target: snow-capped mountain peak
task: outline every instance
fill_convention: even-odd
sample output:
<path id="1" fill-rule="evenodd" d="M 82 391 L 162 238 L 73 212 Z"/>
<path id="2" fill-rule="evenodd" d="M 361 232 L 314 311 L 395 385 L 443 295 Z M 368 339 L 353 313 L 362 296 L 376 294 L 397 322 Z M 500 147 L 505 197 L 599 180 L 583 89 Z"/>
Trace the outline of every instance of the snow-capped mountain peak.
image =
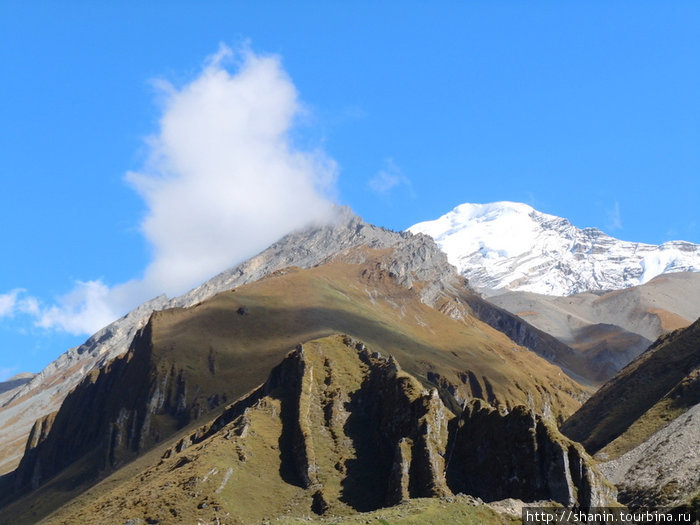
<path id="1" fill-rule="evenodd" d="M 447 255 L 450 262 L 478 288 L 521 290 L 553 295 L 568 295 L 582 291 L 619 289 L 644 283 L 662 273 L 681 271 L 700 271 L 700 246 L 682 241 L 667 242 L 659 246 L 618 240 L 595 228 L 577 228 L 566 219 L 539 212 L 527 204 L 504 201 L 485 204 L 463 203 L 436 220 L 418 223 L 408 229 L 414 233 L 423 233 L 432 236 Z"/>

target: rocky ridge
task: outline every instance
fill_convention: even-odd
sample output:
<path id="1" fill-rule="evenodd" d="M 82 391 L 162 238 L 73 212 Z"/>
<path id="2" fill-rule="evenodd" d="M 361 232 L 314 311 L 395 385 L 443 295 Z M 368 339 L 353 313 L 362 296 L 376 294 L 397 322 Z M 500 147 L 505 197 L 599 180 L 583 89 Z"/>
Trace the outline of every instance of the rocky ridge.
<path id="1" fill-rule="evenodd" d="M 6 381 L 0 382 L 0 405 L 4 397 L 10 398 L 13 395 L 11 391 L 19 388 L 30 381 L 36 374 L 30 373 L 21 373 L 7 379 Z"/>
<path id="2" fill-rule="evenodd" d="M 125 353 L 138 330 L 146 324 L 152 312 L 169 308 L 191 306 L 218 293 L 257 280 L 287 266 L 311 267 L 322 263 L 341 251 L 360 245 L 375 247 L 391 246 L 409 237 L 407 233 L 397 233 L 365 223 L 347 208 L 339 208 L 334 222 L 310 227 L 302 231 L 289 234 L 256 256 L 218 275 L 182 296 L 170 299 L 163 295 L 148 301 L 94 334 L 81 345 L 65 352 L 28 382 L 12 390 L 11 394 L 0 400 L 0 449 L 3 459 L 0 463 L 0 474 L 11 470 L 19 460 L 25 439 L 35 421 L 57 410 L 65 397 L 90 370 L 97 369 L 116 357 Z"/>
<path id="3" fill-rule="evenodd" d="M 347 335 L 335 335 L 298 345 L 272 372 L 265 383 L 228 407 L 219 417 L 179 438 L 162 453 L 159 463 L 146 466 L 128 481 L 78 505 L 71 505 L 46 522 L 91 523 L 94 517 L 108 515 L 117 520 L 166 520 L 174 515 L 180 520 L 226 520 L 233 516 L 245 522 L 256 522 L 282 515 L 293 517 L 310 515 L 340 516 L 389 506 L 418 497 L 451 498 L 454 493 L 483 494 L 482 499 L 519 498 L 526 501 L 553 500 L 566 505 L 601 505 L 613 502 L 615 490 L 605 481 L 581 447 L 559 434 L 555 427 L 522 406 L 505 415 L 482 401 L 472 401 L 458 417 L 446 407 L 435 389 L 429 390 L 399 366 L 395 359 L 384 356 Z M 497 493 L 489 493 L 490 487 L 501 487 Z"/>
<path id="4" fill-rule="evenodd" d="M 577 228 L 566 219 L 542 213 L 525 204 L 509 202 L 498 202 L 489 204 L 462 204 L 436 220 L 423 222 L 410 227 L 408 231 L 430 235 L 447 254 L 450 262 L 479 289 L 488 290 L 498 289 L 528 291 L 547 295 L 564 296 L 586 291 L 616 290 L 645 283 L 661 273 L 688 271 L 700 271 L 700 246 L 682 241 L 670 241 L 659 246 L 618 240 L 594 228 Z"/>

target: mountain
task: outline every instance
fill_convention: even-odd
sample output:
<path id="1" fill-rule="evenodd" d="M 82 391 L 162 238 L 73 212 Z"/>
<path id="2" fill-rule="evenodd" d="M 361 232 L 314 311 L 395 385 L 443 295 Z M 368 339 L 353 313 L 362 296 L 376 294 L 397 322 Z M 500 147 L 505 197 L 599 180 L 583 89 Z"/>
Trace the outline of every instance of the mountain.
<path id="1" fill-rule="evenodd" d="M 40 499 L 50 506 L 65 500 L 114 470 L 134 461 L 181 430 L 221 411 L 226 404 L 263 382 L 273 366 L 296 344 L 342 331 L 394 356 L 406 371 L 439 392 L 443 403 L 456 415 L 472 399 L 480 397 L 499 410 L 511 412 L 519 405 L 548 421 L 564 421 L 591 393 L 544 359 L 565 361 L 571 349 L 507 312 L 489 304 L 472 291 L 429 236 L 393 232 L 369 225 L 350 214 L 330 225 L 318 226 L 287 236 L 266 251 L 168 304 L 181 305 L 149 313 L 154 304 L 163 304 L 163 297 L 146 304 L 89 339 L 86 345 L 63 356 L 44 375 L 44 384 L 0 410 L 4 425 L 18 429 L 18 413 L 19 399 L 27 408 L 51 388 L 62 401 L 56 410 L 26 411 L 37 419 L 25 432 L 24 456 L 15 472 L 2 478 L 4 501 L 42 486 L 54 487 Z M 71 364 L 61 371 L 62 362 Z"/>
<path id="2" fill-rule="evenodd" d="M 66 398 L 57 415 L 38 420 L 28 442 L 28 448 L 17 472 L 18 483 L 24 487 L 40 483 L 95 446 L 104 447 L 99 454 L 116 466 L 123 460 L 118 454 L 143 450 L 166 434 L 254 387 L 295 341 L 303 341 L 339 331 L 355 335 L 395 355 L 408 370 L 450 395 L 456 407 L 473 397 L 482 397 L 508 410 L 519 403 L 561 419 L 576 410 L 587 392 L 555 367 L 471 315 L 460 296 L 462 282 L 429 237 L 410 235 L 393 247 L 374 249 L 363 246 L 339 253 L 333 260 L 309 269 L 289 267 L 254 282 L 217 295 L 194 306 L 156 312 L 133 341 L 131 353 L 93 372 Z M 126 449 L 99 440 L 113 432 L 111 424 L 125 436 Z"/>
<path id="3" fill-rule="evenodd" d="M 100 368 L 112 359 L 126 352 L 137 331 L 144 326 L 153 311 L 169 308 L 190 306 L 218 293 L 261 278 L 275 271 L 288 266 L 308 267 L 319 264 L 339 251 L 361 244 L 378 247 L 388 246 L 399 241 L 406 236 L 367 224 L 346 208 L 338 208 L 335 221 L 288 235 L 256 256 L 218 275 L 184 295 L 173 299 L 161 296 L 148 301 L 96 333 L 83 344 L 65 352 L 21 388 L 13 389 L 11 397 L 0 399 L 0 474 L 11 471 L 18 463 L 34 421 L 58 410 L 65 396 L 92 370 Z"/>
<path id="4" fill-rule="evenodd" d="M 144 327 L 153 311 L 193 306 L 218 293 L 260 280 L 286 268 L 311 268 L 344 257 L 350 262 L 365 260 L 367 250 L 394 250 L 397 259 L 385 263 L 387 275 L 405 288 L 412 289 L 414 280 L 422 281 L 418 293 L 422 303 L 442 309 L 455 318 L 475 316 L 502 331 L 517 343 L 526 346 L 551 361 L 562 365 L 575 377 L 585 367 L 570 358 L 571 349 L 511 314 L 487 303 L 469 289 L 430 238 L 405 232 L 394 232 L 365 223 L 347 208 L 340 208 L 334 223 L 318 225 L 290 234 L 246 262 L 222 273 L 181 297 L 170 299 L 162 296 L 145 303 L 92 336 L 82 345 L 66 352 L 28 383 L 12 391 L 12 396 L 0 405 L 0 474 L 13 470 L 18 465 L 33 424 L 58 410 L 66 396 L 88 374 L 103 367 L 111 360 L 125 353 L 139 330 Z M 368 299 L 376 301 L 378 290 L 367 287 Z M 435 382 L 441 379 L 436 376 L 430 376 Z M 483 380 L 478 377 L 474 388 Z"/>
<path id="5" fill-rule="evenodd" d="M 700 442 L 700 422 L 698 408 L 700 401 L 700 318 L 690 326 L 664 335 L 594 394 L 583 406 L 562 425 L 562 433 L 583 444 L 587 451 L 606 463 L 603 468 L 620 489 L 620 502 L 636 506 L 665 506 L 687 503 L 694 498 L 700 498 L 700 457 L 697 453 Z"/>
<path id="6" fill-rule="evenodd" d="M 700 272 L 678 272 L 660 275 L 645 284 L 608 292 L 584 292 L 564 297 L 544 295 L 520 291 L 508 291 L 488 297 L 488 301 L 526 320 L 531 324 L 581 353 L 588 366 L 587 377 L 602 382 L 608 380 L 664 333 L 687 326 L 700 316 Z"/>
<path id="7" fill-rule="evenodd" d="M 479 398 L 457 403 L 450 393 L 432 388 L 398 365 L 402 359 L 419 371 L 430 354 L 440 368 L 457 359 L 472 359 L 475 367 L 488 353 L 479 354 L 480 345 L 499 345 L 497 340 L 474 343 L 460 352 L 423 347 L 420 342 L 397 357 L 345 334 L 333 334 L 301 343 L 285 355 L 262 382 L 202 424 L 176 433 L 41 522 L 46 523 L 103 523 L 106 517 L 113 523 L 222 522 L 260 523 L 281 517 L 305 519 L 309 515 L 343 516 L 378 509 L 415 498 L 438 498 L 443 507 L 459 492 L 490 501 L 513 497 L 527 501 L 552 500 L 564 505 L 599 506 L 613 503 L 615 490 L 606 482 L 582 447 L 561 435 L 552 421 L 521 405 L 499 410 Z M 95 439 L 110 447 L 84 457 L 30 496 L 4 509 L 5 523 L 23 523 L 42 518 L 76 483 L 85 482 L 85 463 L 99 459 L 108 462 L 143 443 L 145 435 L 165 431 L 168 415 L 187 414 L 210 393 L 198 391 L 214 383 L 219 390 L 231 382 L 232 369 L 240 380 L 250 377 L 264 355 L 251 359 L 244 349 L 256 356 L 267 347 L 249 348 L 246 335 L 227 339 L 236 353 L 197 339 L 210 330 L 240 333 L 246 324 L 257 322 L 271 332 L 276 328 L 260 318 L 261 303 L 253 300 L 253 287 L 265 285 L 256 297 L 261 301 L 274 289 L 296 292 L 276 280 L 288 281 L 293 271 L 227 292 L 187 311 L 177 310 L 155 314 L 128 353 L 99 375 L 83 382 L 67 399 L 47 435 L 37 439 L 35 453 L 25 456 L 34 468 L 26 471 L 30 479 L 60 454 L 70 457 L 93 428 Z M 139 416 L 126 408 L 139 394 L 120 385 L 121 377 L 152 369 L 145 361 L 159 354 L 161 359 L 189 358 L 181 369 L 156 366 L 167 375 L 152 378 L 142 405 L 151 411 Z M 367 298 L 363 307 L 379 306 L 365 318 L 377 322 L 364 333 L 391 343 L 393 338 L 383 335 L 394 296 Z M 328 279 L 322 292 L 339 304 L 325 322 L 332 322 L 346 308 L 359 315 L 353 301 L 366 293 L 361 287 L 346 301 L 342 296 L 352 290 Z M 522 372 L 517 381 L 526 381 L 539 358 L 520 348 Z M 401 316 L 420 329 L 417 313 L 429 322 L 427 310 L 417 310 L 419 301 Z M 248 305 L 244 314 L 235 309 L 225 320 L 220 314 L 225 301 Z M 116 420 L 100 425 L 100 412 L 81 413 L 80 406 L 106 409 L 104 421 L 118 413 Z M 486 522 L 502 522 L 493 511 L 481 510 Z M 449 320 L 471 332 L 469 323 Z M 458 507 L 474 515 L 473 504 Z M 387 280 L 388 274 L 374 274 L 372 279 Z M 507 390 L 497 389 L 496 396 L 508 396 Z M 542 373 L 547 373 L 547 363 L 538 364 Z M 396 351 L 409 340 L 397 340 Z M 484 366 L 496 366 L 503 356 Z M 197 373 L 209 379 L 196 382 Z M 357 329 L 361 323 L 346 318 Z M 229 360 L 240 358 L 237 368 Z"/>
<path id="8" fill-rule="evenodd" d="M 659 274 L 684 271 L 700 271 L 700 246 L 682 241 L 671 241 L 658 246 L 617 240 L 594 228 L 577 228 L 566 219 L 542 213 L 525 204 L 509 202 L 498 202 L 489 204 L 462 204 L 436 220 L 418 223 L 407 230 L 416 233 L 424 233 L 434 238 L 449 260 L 476 288 L 486 290 L 500 289 L 525 291 L 548 295 L 564 296 L 585 291 L 610 291 L 646 283 Z"/>

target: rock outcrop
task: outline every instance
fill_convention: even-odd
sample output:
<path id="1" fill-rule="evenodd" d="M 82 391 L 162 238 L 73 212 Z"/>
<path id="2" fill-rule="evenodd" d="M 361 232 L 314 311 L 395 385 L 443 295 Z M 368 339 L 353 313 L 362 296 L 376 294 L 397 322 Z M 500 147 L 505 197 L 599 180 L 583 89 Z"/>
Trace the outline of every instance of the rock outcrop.
<path id="1" fill-rule="evenodd" d="M 522 406 L 508 414 L 502 413 L 480 400 L 473 400 L 457 418 L 443 403 L 435 389 L 427 390 L 416 379 L 402 371 L 395 359 L 373 352 L 351 337 L 339 335 L 301 345 L 275 368 L 264 385 L 228 409 L 220 418 L 179 441 L 165 453 L 162 468 L 176 462 L 193 449 L 201 460 L 206 449 L 222 438 L 238 440 L 238 447 L 246 449 L 246 436 L 262 434 L 256 427 L 257 412 L 262 411 L 281 420 L 279 473 L 284 481 L 305 489 L 307 503 L 315 513 L 371 510 L 418 497 L 448 497 L 460 491 L 490 501 L 512 497 L 530 501 L 549 499 L 566 505 L 601 506 L 614 501 L 615 489 L 605 481 L 581 446 L 568 440 L 549 422 Z"/>
<path id="2" fill-rule="evenodd" d="M 582 446 L 563 437 L 549 421 L 520 406 L 504 415 L 481 400 L 474 400 L 466 406 L 460 417 L 452 421 L 451 432 L 451 445 L 447 475 L 449 485 L 454 491 L 470 494 L 487 501 L 492 501 L 513 498 L 525 501 L 552 500 L 567 506 L 578 505 L 585 508 L 605 505 L 615 499 L 615 490 L 598 472 Z"/>
<path id="3" fill-rule="evenodd" d="M 210 425 L 198 429 L 166 452 L 164 457 L 171 459 L 193 446 L 230 433 L 233 427 L 238 437 L 258 430 L 249 424 L 252 411 L 269 409 L 277 401 L 280 405 L 280 412 L 272 411 L 281 421 L 279 473 L 284 482 L 312 491 L 312 507 L 318 510 L 329 506 L 331 493 L 345 506 L 364 512 L 416 497 L 440 497 L 452 494 L 445 481 L 445 455 L 448 439 L 448 421 L 455 416 L 441 402 L 436 390 L 427 390 L 414 378 L 402 371 L 396 360 L 368 350 L 364 344 L 346 335 L 339 335 L 297 346 L 271 373 L 266 383 L 239 402 L 230 407 Z"/>
<path id="4" fill-rule="evenodd" d="M 559 419 L 573 412 L 587 392 L 558 369 L 475 318 L 459 293 L 468 294 L 461 278 L 452 274 L 442 254 L 431 251 L 432 241 L 423 236 L 415 236 L 391 249 L 358 248 L 338 254 L 337 259 L 312 269 L 286 268 L 258 281 L 218 295 L 190 308 L 179 308 L 153 313 L 150 322 L 138 332 L 128 353 L 89 373 L 52 417 L 39 420 L 26 447 L 24 457 L 15 473 L 1 481 L 4 488 L 11 477 L 15 492 L 3 490 L 3 499 L 31 491 L 65 470 L 78 471 L 73 478 L 86 486 L 166 440 L 183 428 L 255 388 L 287 352 L 291 340 L 304 341 L 343 331 L 396 356 L 412 374 L 437 388 L 441 406 L 458 413 L 466 400 L 479 396 L 507 411 L 522 403 L 535 412 Z M 428 451 L 437 438 L 422 439 L 407 433 L 391 439 L 377 462 L 397 454 L 398 459 L 384 468 L 393 472 L 392 490 L 381 501 L 399 501 L 409 496 L 441 494 L 445 482 L 425 482 L 430 488 L 423 487 L 410 476 L 436 477 L 445 471 Z M 376 421 L 406 413 L 422 419 L 437 409 L 433 397 L 415 406 L 387 414 L 355 410 L 353 423 L 373 430 Z M 304 485 L 314 485 L 313 471 L 289 475 Z M 351 401 L 370 408 L 373 402 L 360 391 Z M 294 457 L 309 458 L 313 448 L 300 447 Z M 379 407 L 405 407 L 401 397 Z M 364 502 L 380 492 L 375 488 L 370 495 L 356 498 Z M 330 412 L 342 414 L 346 406 L 335 406 Z M 437 302 L 432 306 L 425 304 L 430 296 Z M 368 381 L 385 381 L 375 374 Z"/>
<path id="5" fill-rule="evenodd" d="M 154 465 L 153 454 L 139 456 L 128 468 L 133 472 L 139 464 L 142 473 L 124 479 L 95 498 L 67 506 L 57 520 L 84 518 L 86 523 L 109 512 L 112 519 L 167 520 L 169 515 L 194 522 L 207 509 L 219 509 L 208 518 L 234 516 L 245 522 L 257 522 L 274 515 L 346 514 L 377 509 L 420 497 L 448 499 L 461 492 L 489 500 L 512 497 L 530 501 L 546 499 L 584 507 L 609 503 L 614 495 L 581 447 L 559 434 L 551 422 L 518 405 L 512 411 L 498 410 L 480 400 L 472 400 L 456 415 L 447 406 L 459 406 L 454 399 L 443 400 L 436 389 L 428 388 L 401 368 L 394 357 L 385 357 L 349 335 L 338 334 L 300 344 L 277 365 L 264 383 L 224 409 L 217 418 L 176 438 Z M 66 411 L 81 392 L 95 400 L 74 419 L 62 410 L 43 425 L 38 423 L 16 481 L 27 489 L 55 474 L 64 460 L 56 453 L 62 448 L 67 458 L 90 441 L 103 466 L 135 457 L 134 452 L 156 439 L 166 423 L 191 405 L 181 401 L 176 375 L 166 381 L 155 373 L 147 360 L 150 323 L 140 334 L 130 352 L 97 377 L 90 377 L 65 402 Z M 134 393 L 134 399 L 99 411 L 103 391 L 132 373 L 128 364 L 137 364 L 149 385 L 146 396 Z M 89 433 L 76 427 L 91 419 L 102 418 Z"/>
<path id="6" fill-rule="evenodd" d="M 124 458 L 118 451 L 130 451 L 131 455 L 144 445 L 150 430 L 150 419 L 159 405 L 159 393 L 154 389 L 151 403 L 146 397 L 148 390 L 139 387 L 150 384 L 154 373 L 150 357 L 150 325 L 147 325 L 136 338 L 131 352 L 90 373 L 73 392 L 67 396 L 60 410 L 36 421 L 32 429 L 21 461 L 14 474 L 15 491 L 22 492 L 33 489 L 92 450 L 100 450 L 101 459 L 93 463 L 86 476 L 94 478 L 101 469 L 118 466 Z M 115 388 L 120 390 L 120 396 L 114 396 Z"/>

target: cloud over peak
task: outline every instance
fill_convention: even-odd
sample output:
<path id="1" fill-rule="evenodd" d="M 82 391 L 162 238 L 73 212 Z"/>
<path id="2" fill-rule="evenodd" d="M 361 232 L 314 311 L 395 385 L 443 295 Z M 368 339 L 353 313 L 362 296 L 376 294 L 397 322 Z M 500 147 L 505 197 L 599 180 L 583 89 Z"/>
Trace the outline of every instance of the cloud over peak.
<path id="1" fill-rule="evenodd" d="M 217 54 L 209 59 L 200 76 L 180 89 L 161 81 L 164 109 L 158 134 L 150 138 L 151 155 L 143 170 L 127 174 L 127 179 L 147 203 L 149 210 L 142 224 L 142 231 L 153 248 L 153 260 L 146 271 L 145 279 L 167 293 L 179 293 L 232 264 L 256 253 L 289 231 L 330 214 L 330 198 L 335 177 L 335 163 L 320 151 L 300 151 L 290 141 L 290 131 L 301 108 L 296 89 L 276 56 L 259 56 L 246 49 L 239 54 L 239 68 L 233 73 L 223 68 L 222 63 L 233 58 L 231 50 L 224 45 Z"/>
<path id="2" fill-rule="evenodd" d="M 33 311 L 38 326 L 61 329 L 73 333 L 92 333 L 147 299 L 163 293 L 170 295 L 182 293 L 221 271 L 257 253 L 290 231 L 331 218 L 336 171 L 336 163 L 320 150 L 301 150 L 290 140 L 296 119 L 302 110 L 297 91 L 277 56 L 255 54 L 247 48 L 236 53 L 222 45 L 217 53 L 206 59 L 202 72 L 193 80 L 180 88 L 162 79 L 155 82 L 163 106 L 158 131 L 147 139 L 148 157 L 142 168 L 126 175 L 125 179 L 144 200 L 147 210 L 140 228 L 151 248 L 151 260 L 141 276 L 112 287 L 99 280 L 78 282 L 73 290 L 57 300 L 56 304 Z M 0 295 L 0 317 L 17 310 L 17 292 Z"/>

